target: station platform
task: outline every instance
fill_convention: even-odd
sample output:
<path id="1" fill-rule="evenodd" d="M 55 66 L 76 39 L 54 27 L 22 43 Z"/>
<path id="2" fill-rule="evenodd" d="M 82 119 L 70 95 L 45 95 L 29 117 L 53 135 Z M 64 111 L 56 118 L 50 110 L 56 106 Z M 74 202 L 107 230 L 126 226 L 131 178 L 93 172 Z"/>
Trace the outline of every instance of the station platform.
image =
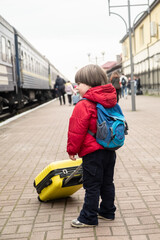
<path id="1" fill-rule="evenodd" d="M 62 199 L 47 203 L 42 203 L 37 200 L 37 194 L 33 184 L 34 179 L 41 170 L 53 161 L 68 159 L 66 151 L 67 135 L 68 123 L 74 106 L 64 105 L 60 106 L 58 100 L 54 100 L 43 106 L 4 125 L 0 125 L 0 240 L 10 239 L 11 240 L 109 240 L 160 240 L 160 97 L 136 96 L 136 111 L 132 111 L 131 102 L 131 95 L 127 99 L 120 99 L 119 103 L 126 117 L 129 127 L 129 134 L 126 138 L 125 145 L 121 149 L 117 150 L 117 159 L 115 173 L 116 201 L 116 219 L 112 222 L 100 220 L 98 227 L 80 229 L 72 228 L 70 225 L 71 220 L 76 218 L 83 204 L 84 192 L 83 188 L 67 199 Z"/>

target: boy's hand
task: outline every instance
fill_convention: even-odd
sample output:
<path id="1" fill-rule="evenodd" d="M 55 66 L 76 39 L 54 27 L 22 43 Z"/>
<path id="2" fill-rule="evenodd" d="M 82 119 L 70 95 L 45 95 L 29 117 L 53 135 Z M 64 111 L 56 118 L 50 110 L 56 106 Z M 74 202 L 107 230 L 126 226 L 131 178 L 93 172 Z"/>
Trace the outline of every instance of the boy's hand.
<path id="1" fill-rule="evenodd" d="M 75 155 L 69 155 L 69 158 L 74 161 L 76 160 Z"/>

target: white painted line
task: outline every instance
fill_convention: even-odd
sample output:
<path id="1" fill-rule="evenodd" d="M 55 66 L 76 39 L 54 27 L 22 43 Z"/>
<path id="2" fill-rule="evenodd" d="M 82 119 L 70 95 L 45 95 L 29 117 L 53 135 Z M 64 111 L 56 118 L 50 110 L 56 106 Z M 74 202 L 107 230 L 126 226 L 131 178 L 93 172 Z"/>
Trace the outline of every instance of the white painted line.
<path id="1" fill-rule="evenodd" d="M 23 116 L 36 110 L 49 104 L 52 102 L 53 102 L 57 99 L 54 99 L 37 107 L 32 109 L 20 114 L 9 119 L 1 123 L 0 122 L 0 127 L 5 125 Z"/>

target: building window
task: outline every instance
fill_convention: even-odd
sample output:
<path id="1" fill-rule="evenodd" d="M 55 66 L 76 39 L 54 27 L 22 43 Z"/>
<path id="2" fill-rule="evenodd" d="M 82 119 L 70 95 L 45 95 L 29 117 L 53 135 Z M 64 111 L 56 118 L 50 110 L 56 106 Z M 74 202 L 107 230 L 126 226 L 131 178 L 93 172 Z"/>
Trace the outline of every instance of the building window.
<path id="1" fill-rule="evenodd" d="M 125 42 L 122 46 L 122 50 L 123 54 L 124 57 L 128 57 L 128 50 L 126 45 Z"/>
<path id="2" fill-rule="evenodd" d="M 140 28 L 140 44 L 143 45 L 144 45 L 144 28 L 143 24 Z"/>
<path id="3" fill-rule="evenodd" d="M 6 61 L 6 40 L 2 35 L 1 41 L 2 39 L 2 60 L 5 61 Z"/>

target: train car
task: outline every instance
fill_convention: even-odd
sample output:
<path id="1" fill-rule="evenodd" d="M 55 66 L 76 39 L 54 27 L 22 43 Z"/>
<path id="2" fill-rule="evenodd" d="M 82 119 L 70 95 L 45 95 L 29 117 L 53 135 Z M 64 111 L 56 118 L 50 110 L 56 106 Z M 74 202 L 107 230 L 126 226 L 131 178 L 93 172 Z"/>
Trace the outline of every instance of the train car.
<path id="1" fill-rule="evenodd" d="M 8 106 L 11 111 L 23 107 L 26 103 L 34 101 L 34 100 L 43 101 L 54 98 L 55 96 L 54 86 L 57 75 L 64 76 L 56 69 L 54 65 L 50 63 L 48 59 L 35 49 L 22 35 L 22 34 L 13 27 L 4 19 L 0 15 L 0 112 L 1 114 L 4 106 Z"/>
<path id="2" fill-rule="evenodd" d="M 49 61 L 36 50 L 17 30 L 15 30 L 15 36 L 16 58 L 16 62 L 18 83 L 18 87 L 20 90 L 21 98 L 25 101 L 31 101 L 35 99 L 42 100 L 51 98 L 51 92 L 50 94 L 51 85 L 49 79 Z"/>
<path id="3" fill-rule="evenodd" d="M 13 103 L 14 99 L 13 92 L 17 93 L 17 85 L 15 67 L 15 39 L 14 30 L 12 26 L 4 19 L 0 16 L 0 113 L 2 112 L 3 106 L 8 105 L 10 101 L 11 102 Z"/>

